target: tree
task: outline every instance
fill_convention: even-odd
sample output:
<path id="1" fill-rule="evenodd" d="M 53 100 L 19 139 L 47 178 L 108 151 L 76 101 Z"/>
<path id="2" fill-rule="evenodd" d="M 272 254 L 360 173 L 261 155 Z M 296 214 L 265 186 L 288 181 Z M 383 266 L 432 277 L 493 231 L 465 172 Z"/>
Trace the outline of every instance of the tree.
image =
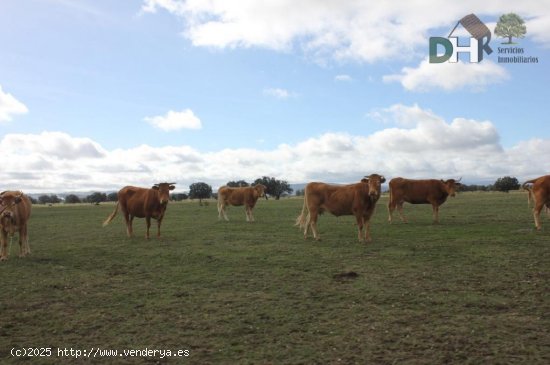
<path id="1" fill-rule="evenodd" d="M 510 190 L 515 190 L 519 189 L 520 185 L 516 177 L 505 176 L 497 179 L 493 186 L 493 189 L 497 191 L 507 192 Z"/>
<path id="2" fill-rule="evenodd" d="M 61 202 L 61 200 L 57 195 L 53 194 L 49 195 L 43 195 L 39 196 L 38 200 L 40 204 L 52 204 Z"/>
<path id="3" fill-rule="evenodd" d="M 70 194 L 65 197 L 65 203 L 68 204 L 80 203 L 81 201 L 79 197 L 77 195 L 73 194 Z"/>
<path id="4" fill-rule="evenodd" d="M 86 197 L 86 201 L 93 204 L 98 204 L 107 200 L 107 196 L 105 193 L 95 192 Z"/>
<path id="5" fill-rule="evenodd" d="M 42 204 L 47 204 L 51 203 L 51 197 L 47 195 L 40 195 L 38 198 L 39 203 Z"/>
<path id="6" fill-rule="evenodd" d="M 212 187 L 209 185 L 203 182 L 198 182 L 190 185 L 189 190 L 189 195 L 190 199 L 199 199 L 199 204 L 202 205 L 202 199 L 207 199 L 211 197 L 212 193 Z"/>
<path id="7" fill-rule="evenodd" d="M 109 201 L 116 202 L 118 199 L 118 193 L 116 192 L 112 192 L 114 193 L 109 193 L 107 196 L 107 201 Z"/>
<path id="8" fill-rule="evenodd" d="M 513 37 L 518 38 L 524 38 L 526 31 L 526 27 L 524 21 L 521 17 L 514 13 L 509 13 L 501 16 L 495 28 L 494 34 L 498 36 L 504 38 L 508 37 L 508 42 L 504 42 L 503 44 L 513 44 L 512 39 Z"/>
<path id="9" fill-rule="evenodd" d="M 293 190 L 290 186 L 287 181 L 283 180 L 278 180 L 273 177 L 262 176 L 264 177 L 255 180 L 254 185 L 258 184 L 262 184 L 266 186 L 266 194 L 274 196 L 276 200 L 279 200 L 281 196 L 285 193 L 289 193 L 289 194 L 293 192 Z"/>
<path id="10" fill-rule="evenodd" d="M 226 186 L 231 187 L 248 187 L 250 184 L 243 180 L 238 180 L 240 181 L 231 181 L 227 182 Z"/>

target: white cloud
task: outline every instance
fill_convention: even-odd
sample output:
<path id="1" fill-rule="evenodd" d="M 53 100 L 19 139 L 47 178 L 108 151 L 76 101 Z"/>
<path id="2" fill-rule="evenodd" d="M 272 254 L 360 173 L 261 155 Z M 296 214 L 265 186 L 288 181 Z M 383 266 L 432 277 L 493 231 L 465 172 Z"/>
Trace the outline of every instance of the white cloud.
<path id="1" fill-rule="evenodd" d="M 24 114 L 28 112 L 28 108 L 25 105 L 10 94 L 3 91 L 0 84 L 0 122 L 8 122 L 12 120 L 14 114 Z"/>
<path id="2" fill-rule="evenodd" d="M 474 91 L 480 91 L 485 89 L 489 85 L 501 82 L 509 78 L 506 69 L 490 60 L 485 60 L 479 63 L 465 63 L 459 60 L 458 63 L 429 63 L 428 59 L 424 59 L 417 68 L 405 67 L 402 69 L 400 74 L 387 75 L 383 77 L 383 82 L 400 82 L 405 89 L 412 91 L 427 91 L 441 89 L 448 91 L 463 89 L 468 89 Z"/>
<path id="3" fill-rule="evenodd" d="M 202 152 L 188 146 L 155 147 L 142 145 L 127 149 L 106 150 L 90 139 L 73 137 L 61 132 L 45 132 L 41 134 L 9 134 L 0 139 L 0 152 L 4 161 L 0 170 L 0 180 L 6 189 L 22 189 L 28 192 L 52 192 L 100 190 L 116 190 L 125 185 L 147 186 L 160 181 L 177 181 L 179 190 L 186 190 L 191 183 L 204 180 L 215 188 L 230 180 L 243 179 L 250 181 L 265 175 L 274 176 L 296 184 L 314 180 L 341 183 L 357 181 L 360 177 L 375 172 L 383 174 L 389 178 L 399 176 L 414 178 L 464 177 L 465 183 L 480 182 L 489 183 L 502 176 L 510 175 L 522 180 L 546 174 L 550 169 L 550 139 L 534 139 L 522 141 L 508 150 L 502 147 L 497 129 L 491 121 L 479 121 L 459 116 L 449 121 L 429 110 L 423 109 L 417 105 L 409 106 L 397 104 L 377 111 L 377 115 L 391 125 L 370 135 L 360 136 L 343 133 L 326 133 L 295 144 L 283 144 L 271 150 L 244 148 Z"/>
<path id="4" fill-rule="evenodd" d="M 395 58 L 408 59 L 425 53 L 427 40 L 433 30 L 447 27 L 450 31 L 457 21 L 467 14 L 474 13 L 481 17 L 491 16 L 496 18 L 516 7 L 521 15 L 530 20 L 526 23 L 533 31 L 535 41 L 545 44 L 550 44 L 550 34 L 547 27 L 550 10 L 546 2 L 537 0 L 524 0 L 518 8 L 516 1 L 488 0 L 481 2 L 469 2 L 429 0 L 361 1 L 319 0 L 281 0 L 268 2 L 253 0 L 143 0 L 142 12 L 155 13 L 158 9 L 163 9 L 183 19 L 185 28 L 183 34 L 196 46 L 224 48 L 238 48 L 259 47 L 282 51 L 299 48 L 316 59 L 325 60 L 372 62 Z"/>
<path id="5" fill-rule="evenodd" d="M 144 118 L 144 120 L 153 126 L 166 131 L 170 131 L 182 129 L 201 129 L 202 125 L 200 120 L 190 109 L 186 109 L 180 112 L 172 111 L 173 110 L 168 111 L 166 115 L 162 116 L 148 117 Z"/>
<path id="6" fill-rule="evenodd" d="M 349 82 L 353 80 L 351 76 L 346 74 L 338 74 L 340 75 L 336 75 L 334 79 L 335 81 L 344 82 Z"/>
<path id="7" fill-rule="evenodd" d="M 286 99 L 297 96 L 297 94 L 288 90 L 280 88 L 267 88 L 263 90 L 264 95 L 266 95 L 274 97 L 280 99 Z"/>

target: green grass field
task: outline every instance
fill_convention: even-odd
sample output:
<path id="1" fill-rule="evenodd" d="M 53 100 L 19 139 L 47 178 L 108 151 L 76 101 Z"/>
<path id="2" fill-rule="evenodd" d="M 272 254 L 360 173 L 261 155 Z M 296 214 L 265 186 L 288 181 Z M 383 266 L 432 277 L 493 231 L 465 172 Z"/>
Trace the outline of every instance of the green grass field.
<path id="1" fill-rule="evenodd" d="M 243 207 L 228 208 L 229 222 L 218 221 L 215 203 L 200 207 L 197 202 L 169 203 L 160 239 L 145 240 L 145 220 L 134 220 L 135 238 L 127 239 L 121 215 L 105 228 L 100 224 L 110 213 L 114 205 L 33 206 L 29 235 L 32 255 L 23 259 L 18 258 L 19 247 L 15 238 L 9 260 L 0 264 L 0 363 L 83 363 L 82 359 L 57 357 L 57 349 L 135 349 L 190 350 L 187 358 L 134 357 L 100 358 L 93 363 L 283 364 L 391 364 L 398 363 L 433 364 L 483 364 L 487 363 L 550 364 L 550 220 L 544 215 L 542 232 L 536 232 L 525 193 L 461 193 L 441 206 L 439 226 L 431 224 L 431 206 L 404 205 L 410 224 L 387 224 L 387 196 L 380 199 L 371 225 L 373 242 L 367 245 L 358 243 L 354 218 L 323 215 L 318 222 L 322 241 L 304 240 L 294 221 L 301 209 L 302 199 L 260 200 L 255 210 L 256 223 L 246 223 Z M 10 350 L 26 348 L 53 348 L 51 358 L 12 357 Z M 355 272 L 357 276 L 341 274 Z"/>

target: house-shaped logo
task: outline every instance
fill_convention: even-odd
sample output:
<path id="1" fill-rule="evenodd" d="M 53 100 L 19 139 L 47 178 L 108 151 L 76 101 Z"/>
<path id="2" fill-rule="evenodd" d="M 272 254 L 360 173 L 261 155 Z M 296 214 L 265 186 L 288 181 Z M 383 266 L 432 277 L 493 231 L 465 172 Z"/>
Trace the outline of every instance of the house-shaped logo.
<path id="1" fill-rule="evenodd" d="M 469 61 L 472 63 L 478 63 L 482 61 L 484 51 L 488 56 L 493 52 L 489 44 L 491 37 L 491 30 L 474 14 L 469 14 L 458 21 L 447 38 L 439 37 L 430 37 L 429 42 L 429 63 L 438 63 L 449 62 L 454 63 L 458 62 L 458 53 L 469 53 Z M 461 47 L 458 43 L 459 38 L 452 36 L 459 24 L 470 34 L 469 45 Z M 443 47 L 444 51 L 442 54 L 438 54 L 439 45 Z"/>

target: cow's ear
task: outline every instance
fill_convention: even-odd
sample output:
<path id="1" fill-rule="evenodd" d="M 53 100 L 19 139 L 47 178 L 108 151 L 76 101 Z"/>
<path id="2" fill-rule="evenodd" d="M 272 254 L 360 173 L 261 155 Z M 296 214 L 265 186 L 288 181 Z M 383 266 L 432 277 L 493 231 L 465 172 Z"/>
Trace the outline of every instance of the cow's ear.
<path id="1" fill-rule="evenodd" d="M 175 186 L 174 185 L 170 185 L 169 188 L 169 190 L 174 190 L 175 188 Z"/>
<path id="2" fill-rule="evenodd" d="M 367 183 L 368 183 L 369 179 L 368 178 L 364 178 L 360 180 L 362 181 L 360 182 Z"/>
<path id="3" fill-rule="evenodd" d="M 158 190 L 159 190 L 159 187 L 156 185 L 155 185 L 151 187 L 153 188 L 151 189 Z"/>

